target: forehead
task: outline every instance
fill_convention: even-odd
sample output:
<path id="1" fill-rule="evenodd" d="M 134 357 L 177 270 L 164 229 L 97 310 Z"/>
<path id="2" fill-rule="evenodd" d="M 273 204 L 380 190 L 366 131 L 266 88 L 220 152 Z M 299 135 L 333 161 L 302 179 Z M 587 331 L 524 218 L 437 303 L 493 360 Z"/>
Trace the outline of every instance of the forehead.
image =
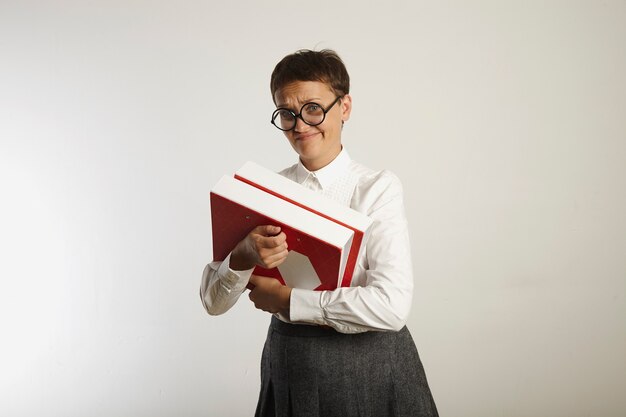
<path id="1" fill-rule="evenodd" d="M 274 101 L 278 107 L 288 107 L 301 105 L 311 101 L 318 101 L 333 98 L 334 94 L 329 85 L 325 83 L 317 81 L 297 81 L 289 84 L 275 92 Z"/>

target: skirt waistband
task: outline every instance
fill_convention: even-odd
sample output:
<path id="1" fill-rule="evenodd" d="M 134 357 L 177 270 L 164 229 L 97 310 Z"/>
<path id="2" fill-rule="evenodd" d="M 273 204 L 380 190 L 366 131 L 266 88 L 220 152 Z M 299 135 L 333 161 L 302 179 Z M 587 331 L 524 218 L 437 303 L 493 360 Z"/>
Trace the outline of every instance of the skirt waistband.
<path id="1" fill-rule="evenodd" d="M 279 333 L 287 336 L 304 337 L 326 337 L 341 334 L 331 327 L 303 324 L 292 324 L 284 322 L 274 316 L 272 316 L 270 325 L 273 330 Z"/>

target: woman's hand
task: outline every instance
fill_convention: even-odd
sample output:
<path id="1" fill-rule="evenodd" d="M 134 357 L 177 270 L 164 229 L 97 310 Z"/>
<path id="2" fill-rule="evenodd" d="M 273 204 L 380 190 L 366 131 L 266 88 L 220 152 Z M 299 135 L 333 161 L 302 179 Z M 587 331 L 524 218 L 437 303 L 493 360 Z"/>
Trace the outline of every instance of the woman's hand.
<path id="1" fill-rule="evenodd" d="M 256 308 L 271 313 L 276 313 L 280 312 L 289 317 L 289 312 L 291 288 L 284 286 L 277 280 L 273 278 L 252 275 L 249 282 L 255 287 L 249 292 L 249 298 L 254 304 Z"/>
<path id="2" fill-rule="evenodd" d="M 283 263 L 286 258 L 288 253 L 286 236 L 278 226 L 264 225 L 255 228 L 236 246 L 231 255 L 229 267 L 234 270 L 245 270 L 250 269 L 257 265 L 269 269 L 273 268 Z"/>

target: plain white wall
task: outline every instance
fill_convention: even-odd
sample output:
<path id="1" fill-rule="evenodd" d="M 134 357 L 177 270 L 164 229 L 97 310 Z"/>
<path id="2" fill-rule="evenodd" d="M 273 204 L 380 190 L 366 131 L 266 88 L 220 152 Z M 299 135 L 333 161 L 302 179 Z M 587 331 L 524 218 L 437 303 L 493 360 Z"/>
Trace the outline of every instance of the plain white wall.
<path id="1" fill-rule="evenodd" d="M 510 416 L 622 416 L 626 414 L 626 129 L 626 5 L 625 1 L 527 2 L 288 2 L 0 1 L 0 415 L 15 416 L 252 416 L 258 394 L 259 359 L 269 317 L 253 308 L 245 297 L 224 317 L 206 316 L 197 295 L 201 272 L 211 255 L 208 191 L 218 178 L 251 159 L 277 170 L 296 161 L 294 152 L 268 121 L 273 108 L 267 84 L 275 62 L 298 48 L 336 48 L 352 75 L 354 112 L 344 131 L 344 143 L 354 158 L 374 168 L 391 168 L 404 181 L 417 285 L 409 326 L 418 345 L 441 416 L 465 417 Z"/>

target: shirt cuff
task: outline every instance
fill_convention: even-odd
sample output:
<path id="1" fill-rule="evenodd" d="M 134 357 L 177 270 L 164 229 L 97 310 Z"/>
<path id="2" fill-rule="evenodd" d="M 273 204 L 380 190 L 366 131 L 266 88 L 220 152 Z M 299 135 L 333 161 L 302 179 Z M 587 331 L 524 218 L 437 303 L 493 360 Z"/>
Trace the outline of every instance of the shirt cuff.
<path id="1" fill-rule="evenodd" d="M 324 317 L 323 310 L 321 306 L 321 291 L 314 291 L 294 288 L 291 292 L 290 301 L 290 321 L 295 322 L 301 322 L 322 325 L 326 324 Z"/>
<path id="2" fill-rule="evenodd" d="M 217 272 L 223 286 L 231 292 L 236 291 L 243 291 L 247 285 L 252 274 L 255 268 L 253 268 L 246 270 L 237 271 L 230 268 L 229 265 L 231 255 L 229 254 L 220 265 Z"/>

